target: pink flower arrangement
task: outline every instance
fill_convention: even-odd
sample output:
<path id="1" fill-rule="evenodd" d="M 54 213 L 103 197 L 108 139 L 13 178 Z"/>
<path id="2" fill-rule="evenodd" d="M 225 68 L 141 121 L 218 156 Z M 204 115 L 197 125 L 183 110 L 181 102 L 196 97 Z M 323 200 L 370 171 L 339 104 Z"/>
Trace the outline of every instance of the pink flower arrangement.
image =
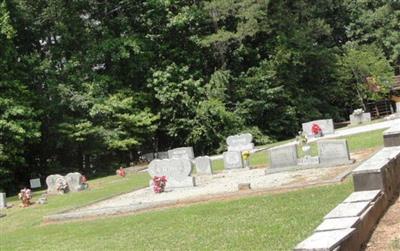
<path id="1" fill-rule="evenodd" d="M 322 130 L 318 124 L 313 124 L 311 130 L 314 136 L 321 136 L 322 134 Z"/>
<path id="2" fill-rule="evenodd" d="M 31 205 L 30 199 L 32 198 L 31 190 L 28 188 L 23 188 L 25 189 L 21 189 L 20 193 L 18 195 L 19 199 L 22 201 L 22 205 L 23 207 L 27 207 Z"/>
<path id="3" fill-rule="evenodd" d="M 153 191 L 156 193 L 160 193 L 164 192 L 164 191 L 166 184 L 167 180 L 166 176 L 160 176 L 162 177 L 156 176 L 154 176 L 153 179 Z"/>
<path id="4" fill-rule="evenodd" d="M 126 172 L 124 168 L 122 167 L 120 167 L 116 172 L 116 174 L 122 177 L 125 177 L 126 176 Z"/>

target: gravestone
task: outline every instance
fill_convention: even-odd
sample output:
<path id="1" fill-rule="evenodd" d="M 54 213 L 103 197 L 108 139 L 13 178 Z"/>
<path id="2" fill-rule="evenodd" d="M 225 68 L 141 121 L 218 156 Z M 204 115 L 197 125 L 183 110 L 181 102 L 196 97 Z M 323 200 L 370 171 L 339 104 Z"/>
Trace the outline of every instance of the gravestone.
<path id="1" fill-rule="evenodd" d="M 351 114 L 350 117 L 350 124 L 352 125 L 356 125 L 371 122 L 371 114 L 369 113 L 362 113 L 357 115 L 355 114 Z"/>
<path id="2" fill-rule="evenodd" d="M 254 143 L 252 143 L 253 138 L 251 134 L 249 133 L 244 133 L 246 134 L 241 134 L 237 135 L 229 136 L 226 141 L 228 146 L 228 151 L 243 151 L 250 150 L 254 149 Z"/>
<path id="3" fill-rule="evenodd" d="M 41 186 L 41 182 L 39 178 L 35 178 L 37 179 L 30 179 L 30 185 L 31 189 L 38 188 L 42 187 Z"/>
<path id="4" fill-rule="evenodd" d="M 177 148 L 169 150 L 168 151 L 168 158 L 171 159 L 178 159 L 182 158 L 185 159 L 190 159 L 190 160 L 194 159 L 194 156 L 193 147 L 179 147 L 181 148 Z"/>
<path id="5" fill-rule="evenodd" d="M 163 152 L 157 152 L 156 155 L 156 159 L 167 159 L 169 158 L 168 154 L 169 153 L 165 151 Z"/>
<path id="6" fill-rule="evenodd" d="M 6 193 L 0 193 L 0 208 L 5 208 L 7 207 L 6 202 Z"/>
<path id="7" fill-rule="evenodd" d="M 383 134 L 384 141 L 384 145 L 385 147 L 400 146 L 400 123 L 399 123 L 392 125 L 389 129 L 385 130 Z"/>
<path id="8" fill-rule="evenodd" d="M 155 157 L 154 158 L 154 153 L 146 153 L 141 156 L 142 158 L 143 159 L 149 162 L 153 160 Z"/>
<path id="9" fill-rule="evenodd" d="M 298 159 L 297 149 L 296 145 L 286 145 L 288 146 L 284 146 L 276 147 L 268 149 L 268 151 L 270 158 L 270 168 L 279 168 L 295 166 L 297 165 Z"/>
<path id="10" fill-rule="evenodd" d="M 188 159 L 178 159 L 166 159 L 160 160 L 156 159 L 152 161 L 149 165 L 148 172 L 152 178 L 156 176 L 160 177 L 165 175 L 167 178 L 166 188 L 172 188 L 191 187 L 195 186 L 194 177 L 190 177 L 192 170 L 192 162 Z"/>
<path id="11" fill-rule="evenodd" d="M 347 140 L 345 139 L 333 139 L 331 140 L 321 140 L 317 142 L 320 162 L 321 164 L 336 165 L 346 164 L 353 163 L 350 159 L 349 148 L 348 150 Z"/>
<path id="12" fill-rule="evenodd" d="M 212 174 L 212 163 L 211 159 L 207 156 L 200 156 L 202 157 L 198 157 L 194 160 L 197 172 L 197 174 Z"/>
<path id="13" fill-rule="evenodd" d="M 241 152 L 239 151 L 228 151 L 223 153 L 224 168 L 227 170 L 235 169 L 239 169 L 244 167 L 244 165 Z"/>
<path id="14" fill-rule="evenodd" d="M 53 174 L 55 175 L 49 175 L 46 179 L 47 189 L 47 193 L 52 194 L 56 194 L 60 191 L 57 190 L 58 183 L 61 181 L 66 181 L 64 177 L 58 174 Z"/>
<path id="15" fill-rule="evenodd" d="M 85 189 L 86 187 L 87 186 L 83 183 L 82 182 L 82 176 L 79 172 L 75 172 L 73 173 L 68 173 L 65 177 L 65 179 L 71 192 L 77 192 Z"/>
<path id="16" fill-rule="evenodd" d="M 333 120 L 331 119 L 325 119 L 321 120 L 318 120 L 312 121 L 305 123 L 302 124 L 302 129 L 305 134 L 310 137 L 314 136 L 312 132 L 312 126 L 313 124 L 317 124 L 321 129 L 322 130 L 322 134 L 325 135 L 334 134 L 335 131 L 334 128 Z"/>

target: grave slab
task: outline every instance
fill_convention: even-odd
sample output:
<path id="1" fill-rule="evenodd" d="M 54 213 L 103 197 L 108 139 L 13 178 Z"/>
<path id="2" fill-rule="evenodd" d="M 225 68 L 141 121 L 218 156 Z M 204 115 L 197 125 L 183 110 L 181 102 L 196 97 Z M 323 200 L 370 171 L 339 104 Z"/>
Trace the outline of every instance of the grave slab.
<path id="1" fill-rule="evenodd" d="M 315 231 L 326 231 L 343 229 L 352 228 L 358 223 L 360 218 L 358 217 L 344 217 L 342 218 L 334 218 L 326 219 L 317 227 Z"/>
<path id="2" fill-rule="evenodd" d="M 385 131 L 384 131 L 383 135 L 384 139 L 384 145 L 385 147 L 400 146 L 400 123 L 394 125 L 393 126 Z"/>
<path id="3" fill-rule="evenodd" d="M 41 182 L 39 178 L 35 178 L 37 179 L 30 179 L 30 185 L 31 189 L 38 188 L 42 187 L 41 186 Z"/>
<path id="4" fill-rule="evenodd" d="M 333 218 L 352 217 L 357 217 L 361 215 L 366 209 L 369 206 L 370 202 L 356 202 L 354 203 L 342 203 L 340 204 L 327 214 L 324 218 L 325 219 Z"/>
<path id="5" fill-rule="evenodd" d="M 192 164 L 190 160 L 182 158 L 180 159 L 164 159 L 162 160 L 156 159 L 150 162 L 148 172 L 151 177 L 159 176 L 157 177 L 166 176 L 167 178 L 166 188 L 194 187 L 195 185 L 194 178 L 190 176 L 192 169 Z"/>
<path id="6" fill-rule="evenodd" d="M 340 245 L 340 243 L 346 240 L 356 230 L 353 228 L 346 229 L 328 231 L 316 232 L 306 239 L 297 245 L 294 250 L 297 251 L 331 251 Z"/>
<path id="7" fill-rule="evenodd" d="M 364 202 L 368 202 L 373 201 L 381 194 L 381 190 L 371 190 L 369 191 L 364 191 L 354 192 L 347 197 L 343 202 L 344 203 Z"/>

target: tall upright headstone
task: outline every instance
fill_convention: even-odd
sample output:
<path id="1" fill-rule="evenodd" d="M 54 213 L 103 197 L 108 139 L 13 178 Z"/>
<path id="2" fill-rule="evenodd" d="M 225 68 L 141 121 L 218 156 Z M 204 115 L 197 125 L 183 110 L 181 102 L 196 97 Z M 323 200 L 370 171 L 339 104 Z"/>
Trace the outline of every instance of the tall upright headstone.
<path id="1" fill-rule="evenodd" d="M 66 180 L 70 191 L 73 192 L 77 192 L 85 189 L 86 187 L 86 186 L 82 181 L 82 174 L 79 173 L 79 172 L 76 172 L 72 173 L 68 173 L 65 177 Z"/>
<path id="2" fill-rule="evenodd" d="M 195 186 L 195 182 L 194 177 L 190 177 L 192 170 L 192 163 L 189 159 L 179 158 L 181 159 L 176 158 L 172 159 L 166 159 L 160 160 L 156 159 L 150 162 L 148 172 L 152 178 L 156 176 L 160 177 L 163 176 L 167 176 L 166 188 L 172 188 L 191 187 Z"/>
<path id="3" fill-rule="evenodd" d="M 312 121 L 305 123 L 302 124 L 302 128 L 303 132 L 307 134 L 307 136 L 311 137 L 314 136 L 312 132 L 312 128 L 313 124 L 316 124 L 321 128 L 322 132 L 323 135 L 334 134 L 335 131 L 334 128 L 333 120 L 331 119 L 321 119 L 323 120 L 318 120 Z"/>
<path id="4" fill-rule="evenodd" d="M 46 179 L 47 189 L 47 193 L 51 194 L 55 194 L 59 192 L 57 189 L 57 187 L 59 182 L 64 182 L 66 183 L 64 176 L 57 174 L 52 174 L 54 175 L 49 175 Z"/>
<path id="5" fill-rule="evenodd" d="M 320 162 L 322 164 L 339 165 L 344 164 L 348 164 L 354 162 L 350 159 L 349 148 L 348 150 L 347 140 L 345 139 L 333 139 L 329 140 L 321 140 L 317 142 Z"/>
<path id="6" fill-rule="evenodd" d="M 198 157 L 194 160 L 196 168 L 197 174 L 212 174 L 212 163 L 211 159 L 207 156 L 200 156 L 202 157 Z"/>
<path id="7" fill-rule="evenodd" d="M 284 146 L 281 146 L 268 149 L 269 156 L 270 162 L 270 168 L 279 168 L 295 166 L 297 165 L 298 157 L 297 149 L 296 145 L 288 145 Z"/>
<path id="8" fill-rule="evenodd" d="M 0 208 L 5 208 L 7 207 L 6 198 L 6 193 L 0 193 Z"/>
<path id="9" fill-rule="evenodd" d="M 246 134 L 241 134 L 237 135 L 229 136 L 226 141 L 228 146 L 228 151 L 243 151 L 250 150 L 254 149 L 254 143 L 252 143 L 253 138 L 251 134 L 249 133 L 244 133 Z"/>
<path id="10" fill-rule="evenodd" d="M 194 154 L 193 147 L 179 147 L 181 148 L 176 148 L 169 150 L 168 151 L 168 155 L 169 159 L 173 159 L 177 158 L 178 159 L 182 158 L 186 159 L 190 159 L 190 160 L 194 159 Z"/>
<path id="11" fill-rule="evenodd" d="M 224 168 L 228 170 L 235 169 L 239 169 L 244 167 L 244 165 L 242 155 L 240 151 L 228 151 L 223 153 L 224 167 Z"/>

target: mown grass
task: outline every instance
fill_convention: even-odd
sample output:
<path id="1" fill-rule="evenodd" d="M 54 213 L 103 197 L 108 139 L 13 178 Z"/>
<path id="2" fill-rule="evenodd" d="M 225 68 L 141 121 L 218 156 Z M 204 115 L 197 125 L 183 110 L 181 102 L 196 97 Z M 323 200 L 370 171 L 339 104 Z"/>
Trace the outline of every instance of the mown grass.
<path id="1" fill-rule="evenodd" d="M 347 182 L 343 184 L 306 189 L 282 194 L 257 196 L 227 201 L 212 202 L 180 208 L 176 208 L 133 215 L 87 221 L 72 222 L 60 224 L 40 225 L 40 218 L 46 212 L 68 208 L 92 197 L 87 195 L 96 194 L 95 190 L 62 196 L 52 197 L 47 205 L 22 209 L 12 212 L 5 217 L 0 219 L 0 250 L 290 250 L 300 241 L 310 234 L 315 227 L 320 223 L 324 215 L 352 192 L 352 182 Z M 130 183 L 131 188 L 145 177 L 139 176 L 117 183 L 124 187 Z M 113 183 L 107 183 L 101 189 L 101 194 L 109 193 Z M 114 187 L 113 192 L 125 190 Z"/>
<path id="2" fill-rule="evenodd" d="M 15 205 L 11 208 L 6 210 L 1 210 L 8 215 L 0 219 L 0 227 L 1 237 L 7 233 L 37 226 L 42 222 L 42 217 L 49 214 L 71 209 L 92 203 L 92 202 L 103 199 L 123 193 L 148 186 L 149 178 L 148 173 L 139 173 L 141 174 L 129 175 L 124 178 L 114 175 L 89 181 L 89 190 L 76 193 L 68 193 L 61 196 L 57 195 L 48 196 L 48 204 L 42 205 L 34 205 L 28 208 L 19 208 L 20 202 L 16 196 L 7 198 L 7 203 Z M 44 191 L 33 192 L 33 201 L 36 201 Z"/>
<path id="3" fill-rule="evenodd" d="M 339 138 L 347 139 L 349 150 L 350 152 L 354 152 L 366 149 L 373 148 L 378 148 L 383 146 L 383 131 L 387 129 L 381 129 L 374 131 L 356 134 Z M 264 166 L 268 165 L 269 159 L 266 149 L 265 151 L 261 151 L 251 155 L 250 158 L 250 166 L 255 167 L 260 166 Z M 218 172 L 224 169 L 223 160 L 213 160 L 213 170 Z M 318 156 L 317 142 L 310 143 L 311 148 L 310 152 L 312 156 Z M 270 145 L 264 146 L 269 148 L 283 144 L 289 142 L 290 140 L 287 141 L 279 142 Z M 300 158 L 305 155 L 298 146 L 298 152 Z"/>

